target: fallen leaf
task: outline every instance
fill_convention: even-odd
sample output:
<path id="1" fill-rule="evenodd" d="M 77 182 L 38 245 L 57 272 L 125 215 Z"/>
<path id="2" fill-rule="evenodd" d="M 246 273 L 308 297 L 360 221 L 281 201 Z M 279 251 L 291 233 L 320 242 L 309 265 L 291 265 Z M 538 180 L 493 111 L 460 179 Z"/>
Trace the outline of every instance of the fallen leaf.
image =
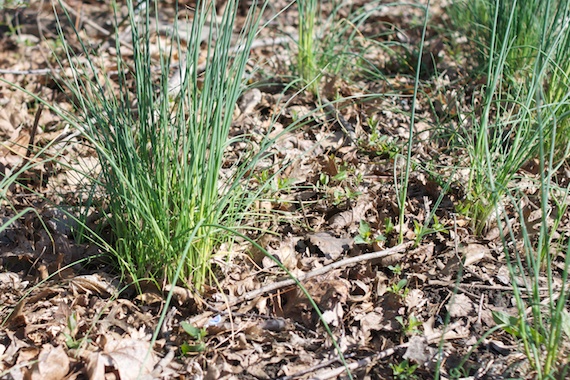
<path id="1" fill-rule="evenodd" d="M 121 380 L 129 380 L 144 379 L 151 374 L 157 361 L 153 352 L 149 352 L 150 346 L 148 342 L 132 339 L 127 339 L 115 340 L 113 339 L 106 342 L 104 351 L 91 354 L 87 360 L 87 371 L 90 379 L 101 380 L 105 380 L 105 373 L 114 369 L 119 373 Z"/>
<path id="2" fill-rule="evenodd" d="M 436 352 L 437 354 L 437 349 L 429 347 L 426 341 L 423 337 L 417 336 L 413 336 L 408 343 L 407 349 L 402 359 L 409 360 L 422 366 L 430 361 L 434 356 Z"/>
<path id="3" fill-rule="evenodd" d="M 24 371 L 24 379 L 29 380 L 58 380 L 62 379 L 66 376 L 70 369 L 68 356 L 62 346 L 54 347 L 50 344 L 47 344 L 42 347 L 42 350 L 39 355 L 38 360 L 28 371 Z"/>
<path id="4" fill-rule="evenodd" d="M 458 294 L 452 298 L 448 306 L 449 315 L 452 317 L 464 317 L 468 315 L 472 312 L 474 308 L 473 303 L 469 298 L 469 297 L 463 294 Z"/>
<path id="5" fill-rule="evenodd" d="M 472 265 L 477 263 L 489 255 L 490 251 L 486 246 L 479 244 L 469 244 L 460 250 L 464 254 L 465 258 L 464 262 L 464 266 Z"/>
<path id="6" fill-rule="evenodd" d="M 327 258 L 331 260 L 335 260 L 339 258 L 343 253 L 349 250 L 353 243 L 353 239 L 345 238 L 337 238 L 326 232 L 317 233 L 308 235 L 309 244 L 317 248 Z"/>

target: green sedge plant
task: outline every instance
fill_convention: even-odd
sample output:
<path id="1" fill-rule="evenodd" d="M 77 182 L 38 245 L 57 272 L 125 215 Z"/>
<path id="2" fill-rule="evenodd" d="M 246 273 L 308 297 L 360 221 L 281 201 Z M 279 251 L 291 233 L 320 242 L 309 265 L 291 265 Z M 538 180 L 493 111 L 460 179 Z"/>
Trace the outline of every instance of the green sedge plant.
<path id="1" fill-rule="evenodd" d="M 318 0 L 297 0 L 297 4 L 299 13 L 299 29 L 297 61 L 298 73 L 305 86 L 307 84 L 309 92 L 316 93 L 318 89 L 318 71 L 315 59 L 315 25 L 317 17 L 318 5 Z"/>
<path id="2" fill-rule="evenodd" d="M 375 62 L 368 61 L 365 55 L 369 49 L 386 49 L 388 43 L 380 42 L 380 35 L 365 36 L 361 31 L 370 19 L 374 15 L 383 8 L 398 4 L 378 1 L 369 2 L 366 7 L 354 7 L 351 3 L 336 0 L 326 4 L 330 9 L 329 14 L 324 13 L 321 6 L 323 2 L 319 0 L 296 0 L 299 15 L 296 70 L 302 84 L 311 94 L 319 95 L 321 79 L 325 78 L 333 84 L 338 76 L 345 80 L 350 80 L 358 73 L 376 78 L 384 76 L 378 70 Z"/>
<path id="3" fill-rule="evenodd" d="M 246 157 L 226 169 L 229 174 L 223 181 L 220 176 L 227 148 L 234 142 L 230 135 L 232 116 L 237 101 L 245 87 L 243 78 L 251 44 L 256 34 L 259 23 L 259 9 L 253 4 L 236 43 L 233 37 L 238 2 L 229 1 L 218 23 L 212 2 L 198 2 L 191 21 L 185 26 L 175 23 L 173 37 L 166 42 L 153 41 L 151 24 L 158 21 L 159 1 L 146 0 L 144 7 L 137 7 L 133 1 L 127 1 L 129 27 L 131 31 L 132 51 L 122 45 L 118 27 L 115 32 L 117 81 L 112 82 L 76 32 L 87 62 L 79 65 L 60 28 L 60 34 L 72 74 L 65 84 L 74 97 L 79 117 L 67 117 L 81 129 L 85 138 L 96 151 L 101 168 L 99 183 L 105 190 L 105 196 L 99 207 L 106 210 L 107 222 L 114 236 L 113 249 L 121 270 L 135 280 L 146 277 L 172 282 L 179 261 L 183 259 L 179 282 L 201 289 L 211 275 L 210 260 L 216 247 L 232 237 L 215 226 L 221 225 L 237 227 L 254 198 L 247 190 L 243 176 L 253 163 Z M 206 67 L 200 72 L 201 42 L 206 44 Z M 181 58 L 177 75 L 171 76 L 174 52 Z M 180 41 L 178 30 L 188 35 L 186 42 Z M 152 56 L 158 46 L 159 57 Z"/>
<path id="4" fill-rule="evenodd" d="M 558 120 L 558 134 L 549 138 L 557 141 L 557 157 L 564 159 L 567 145 L 570 141 L 569 135 L 570 123 L 568 116 L 570 109 L 567 90 L 570 84 L 570 25 L 568 21 L 570 14 L 570 2 L 563 0 L 476 0 L 472 1 L 454 0 L 450 9 L 451 22 L 457 28 L 464 31 L 478 49 L 479 66 L 489 72 L 489 67 L 495 63 L 497 58 L 493 56 L 492 51 L 504 52 L 502 72 L 503 79 L 508 82 L 509 92 L 519 97 L 521 92 L 533 93 L 531 88 L 529 92 L 529 78 L 536 76 L 536 63 L 540 63 L 545 71 L 545 78 L 548 82 L 548 89 L 544 94 L 546 104 L 557 104 L 555 115 Z"/>
<path id="5" fill-rule="evenodd" d="M 570 263 L 570 243 L 566 237 L 556 232 L 567 210 L 570 188 L 562 189 L 555 184 L 554 177 L 560 166 L 554 163 L 556 142 L 550 139 L 547 146 L 545 135 L 540 133 L 540 187 L 539 202 L 541 216 L 536 227 L 529 225 L 522 201 L 526 195 L 515 192 L 509 193 L 509 198 L 518 217 L 519 230 L 504 212 L 497 216 L 499 231 L 508 230 L 507 236 L 501 235 L 505 255 L 511 278 L 517 315 L 498 312 L 493 313 L 494 320 L 508 333 L 521 343 L 522 350 L 530 364 L 535 378 L 541 379 L 564 378 L 565 362 L 570 352 L 570 346 L 566 343 L 570 337 L 570 315 L 567 309 L 570 294 L 567 285 Z M 547 291 L 543 293 L 545 278 Z"/>
<path id="6" fill-rule="evenodd" d="M 544 379 L 557 377 L 564 366 L 563 359 L 569 353 L 563 342 L 570 331 L 566 306 L 569 297 L 566 285 L 570 260 L 570 246 L 565 238 L 559 238 L 556 231 L 567 208 L 569 189 L 559 189 L 554 182 L 555 176 L 563 163 L 556 159 L 558 128 L 564 125 L 565 115 L 561 110 L 568 102 L 567 96 L 554 102 L 550 96 L 553 85 L 550 80 L 553 68 L 551 58 L 559 46 L 543 42 L 536 47 L 540 53 L 533 63 L 532 75 L 513 88 L 512 79 L 505 78 L 508 53 L 512 47 L 509 23 L 503 37 L 498 37 L 500 6 L 496 2 L 494 24 L 489 52 L 488 81 L 484 95 L 483 110 L 468 146 L 471 160 L 471 214 L 475 220 L 476 231 L 480 233 L 490 217 L 496 220 L 503 242 L 505 256 L 510 271 L 517 316 L 495 313 L 495 321 L 520 342 L 536 378 Z M 530 228 L 521 200 L 524 196 L 513 181 L 522 165 L 532 157 L 537 157 L 539 162 L 539 203 L 541 215 L 538 229 Z M 518 231 L 506 209 L 513 209 L 518 217 Z M 546 278 L 548 293 L 544 299 L 540 292 L 543 278 Z M 559 272 L 562 286 L 555 286 L 554 272 Z M 554 266 L 558 256 L 563 256 L 563 265 Z M 508 17 L 512 22 L 516 16 L 514 8 Z M 548 28 L 543 19 L 542 28 Z M 509 233 L 503 235 L 505 228 Z"/>
<path id="7" fill-rule="evenodd" d="M 429 0 L 425 6 L 422 33 L 419 49 L 418 59 L 416 65 L 414 85 L 413 95 L 411 108 L 410 123 L 406 148 L 406 152 L 405 156 L 397 156 L 396 159 L 404 160 L 403 171 L 399 179 L 397 174 L 398 165 L 394 165 L 394 182 L 396 186 L 397 197 L 399 212 L 399 236 L 398 241 L 402 244 L 404 237 L 404 229 L 406 206 L 410 174 L 412 167 L 412 150 L 414 143 L 414 129 L 416 118 L 417 99 L 420 82 L 421 58 L 423 51 L 428 21 L 430 2 Z"/>
<path id="8" fill-rule="evenodd" d="M 539 156 L 538 144 L 541 133 L 548 140 L 555 141 L 559 130 L 568 120 L 568 106 L 570 98 L 567 94 L 553 102 L 549 94 L 556 85 L 551 82 L 553 70 L 559 70 L 550 59 L 560 47 L 556 44 L 547 43 L 534 47 L 541 53 L 533 63 L 533 69 L 526 78 L 515 85 L 512 77 L 507 68 L 509 52 L 517 47 L 512 46 L 512 33 L 508 23 L 505 32 L 499 30 L 501 10 L 498 1 L 495 5 L 495 15 L 488 55 L 487 74 L 487 83 L 481 92 L 481 107 L 474 109 L 464 126 L 464 135 L 462 144 L 469 154 L 470 175 L 467 187 L 467 197 L 461 208 L 468 215 L 472 218 L 474 228 L 477 234 L 482 233 L 493 215 L 501 212 L 501 203 L 508 192 L 512 181 L 523 165 L 531 159 Z M 494 188 L 491 192 L 489 172 L 493 173 Z M 516 16 L 515 9 L 511 9 L 510 20 L 514 22 Z M 537 101 L 537 93 L 541 93 L 541 102 Z"/>

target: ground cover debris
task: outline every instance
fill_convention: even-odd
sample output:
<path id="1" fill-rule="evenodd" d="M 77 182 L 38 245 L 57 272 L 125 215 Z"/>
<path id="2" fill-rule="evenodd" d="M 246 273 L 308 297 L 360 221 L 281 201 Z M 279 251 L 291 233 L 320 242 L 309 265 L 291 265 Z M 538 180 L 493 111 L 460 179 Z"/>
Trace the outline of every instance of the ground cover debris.
<path id="1" fill-rule="evenodd" d="M 159 5 L 104 1 L 34 1 L 0 1 L 0 379 L 441 379 L 566 378 L 568 370 L 568 251 L 569 243 L 567 137 L 569 95 L 545 85 L 552 78 L 566 84 L 562 36 L 543 44 L 550 60 L 522 57 L 503 41 L 482 46 L 496 34 L 473 36 L 458 23 L 457 1 L 420 1 L 407 4 L 382 1 L 309 1 L 236 2 L 231 34 L 218 29 L 234 3 L 216 2 L 216 9 L 193 31 L 197 2 L 159 1 Z M 220 135 L 219 163 L 213 176 L 197 175 L 185 165 L 199 155 L 208 164 L 216 153 L 207 143 L 197 145 L 187 130 L 208 127 L 227 119 L 227 136 Z M 106 130 L 115 139 L 120 124 L 131 138 L 122 158 L 103 168 L 101 159 L 116 143 L 100 148 L 88 130 Z M 224 200 L 187 225 L 178 224 L 187 211 L 203 210 L 195 200 L 207 196 Z M 140 183 L 119 172 L 129 157 L 141 157 L 143 151 L 150 160 L 140 165 Z M 150 196 L 136 207 L 151 210 L 139 219 L 128 215 L 133 189 Z M 183 253 L 207 252 L 203 263 L 177 266 Z M 553 0 L 552 11 L 537 8 L 538 15 L 569 15 L 568 6 Z M 472 10 L 492 12 L 498 1 L 478 0 Z M 508 36 L 512 19 L 501 19 L 493 25 Z M 231 96 L 221 97 L 215 92 L 227 89 L 217 81 L 237 86 Z M 85 99 L 98 99 L 92 106 L 104 116 L 85 113 Z M 244 26 L 259 32 L 248 32 L 250 47 L 237 37 Z M 567 25 L 558 27 L 555 18 L 551 27 L 561 36 L 570 35 Z M 125 193 L 108 191 L 113 179 L 125 187 Z M 163 235 L 138 233 L 155 223 Z M 135 267 L 126 259 L 151 250 Z M 183 47 L 194 38 L 195 45 L 189 57 Z M 130 236 L 146 236 L 139 241 L 124 243 Z M 149 236 L 159 236 L 164 245 L 154 244 Z M 88 98 L 101 89 L 107 96 Z M 153 198 L 163 207 L 155 214 Z"/>

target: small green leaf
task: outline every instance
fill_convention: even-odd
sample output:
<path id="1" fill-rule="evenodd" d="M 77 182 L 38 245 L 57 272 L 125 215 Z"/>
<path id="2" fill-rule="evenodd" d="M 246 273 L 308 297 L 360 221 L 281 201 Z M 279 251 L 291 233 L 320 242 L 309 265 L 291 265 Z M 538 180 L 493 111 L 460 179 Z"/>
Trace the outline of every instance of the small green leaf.
<path id="1" fill-rule="evenodd" d="M 193 338 L 197 340 L 202 339 L 205 335 L 205 331 L 192 325 L 185 321 L 182 321 L 180 325 L 184 330 L 187 334 L 188 334 Z"/>
<path id="2" fill-rule="evenodd" d="M 405 279 L 403 279 L 398 282 L 397 287 L 400 291 L 402 289 L 407 285 L 407 280 Z"/>
<path id="3" fill-rule="evenodd" d="M 206 348 L 206 344 L 202 342 L 198 344 L 194 345 L 189 344 L 185 342 L 185 343 L 182 344 L 180 348 L 183 355 L 185 355 L 191 353 L 195 353 L 204 352 Z"/>
<path id="4" fill-rule="evenodd" d="M 359 227 L 359 232 L 360 236 L 364 238 L 368 238 L 370 236 L 371 232 L 370 226 L 369 225 L 366 221 L 362 220 L 360 220 Z"/>
<path id="5" fill-rule="evenodd" d="M 359 235 L 354 238 L 354 243 L 357 244 L 368 244 L 368 242 L 361 236 Z"/>
<path id="6" fill-rule="evenodd" d="M 493 319 L 496 323 L 502 327 L 506 332 L 516 337 L 520 337 L 519 324 L 519 319 L 508 314 L 504 312 L 498 311 L 493 311 L 492 313 Z"/>
<path id="7" fill-rule="evenodd" d="M 333 177 L 333 179 L 339 182 L 341 182 L 347 179 L 348 175 L 347 171 L 343 170 L 341 171 Z"/>

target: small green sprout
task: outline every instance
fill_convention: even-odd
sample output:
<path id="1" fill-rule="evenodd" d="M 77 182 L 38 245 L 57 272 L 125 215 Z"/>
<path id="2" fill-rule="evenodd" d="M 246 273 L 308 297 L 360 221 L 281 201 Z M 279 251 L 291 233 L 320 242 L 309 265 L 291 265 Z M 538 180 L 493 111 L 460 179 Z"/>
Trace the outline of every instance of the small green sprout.
<path id="1" fill-rule="evenodd" d="M 191 344 L 187 342 L 183 343 L 180 348 L 183 355 L 195 353 L 199 353 L 205 351 L 206 345 L 203 341 L 207 334 L 206 329 L 193 326 L 186 321 L 182 321 L 180 325 L 185 332 L 193 339 L 197 342 L 195 344 Z"/>
<path id="2" fill-rule="evenodd" d="M 414 233 L 416 237 L 415 240 L 417 246 L 425 236 L 430 234 L 439 233 L 448 233 L 446 227 L 441 223 L 436 215 L 433 215 L 432 227 L 429 227 L 425 224 L 423 225 L 418 222 L 414 220 Z"/>
<path id="3" fill-rule="evenodd" d="M 374 243 L 387 240 L 382 234 L 378 234 L 375 236 L 373 236 L 370 226 L 365 220 L 361 220 L 359 226 L 359 235 L 354 238 L 355 244 L 365 244 L 370 245 Z"/>
<path id="4" fill-rule="evenodd" d="M 403 298 L 407 296 L 409 292 L 409 288 L 406 288 L 407 283 L 407 279 L 402 279 L 396 284 L 390 285 L 387 289 L 387 291 L 397 295 Z"/>
<path id="5" fill-rule="evenodd" d="M 419 365 L 410 365 L 407 359 L 397 365 L 391 363 L 390 366 L 391 370 L 392 368 L 394 379 L 399 380 L 411 380 L 416 379 L 419 377 L 414 373 L 418 366 Z"/>
<path id="6" fill-rule="evenodd" d="M 407 323 L 402 316 L 396 316 L 395 318 L 402 327 L 403 332 L 407 336 L 417 335 L 421 333 L 421 331 L 417 328 L 421 326 L 422 326 L 422 322 L 413 315 L 411 315 L 408 319 Z"/>

